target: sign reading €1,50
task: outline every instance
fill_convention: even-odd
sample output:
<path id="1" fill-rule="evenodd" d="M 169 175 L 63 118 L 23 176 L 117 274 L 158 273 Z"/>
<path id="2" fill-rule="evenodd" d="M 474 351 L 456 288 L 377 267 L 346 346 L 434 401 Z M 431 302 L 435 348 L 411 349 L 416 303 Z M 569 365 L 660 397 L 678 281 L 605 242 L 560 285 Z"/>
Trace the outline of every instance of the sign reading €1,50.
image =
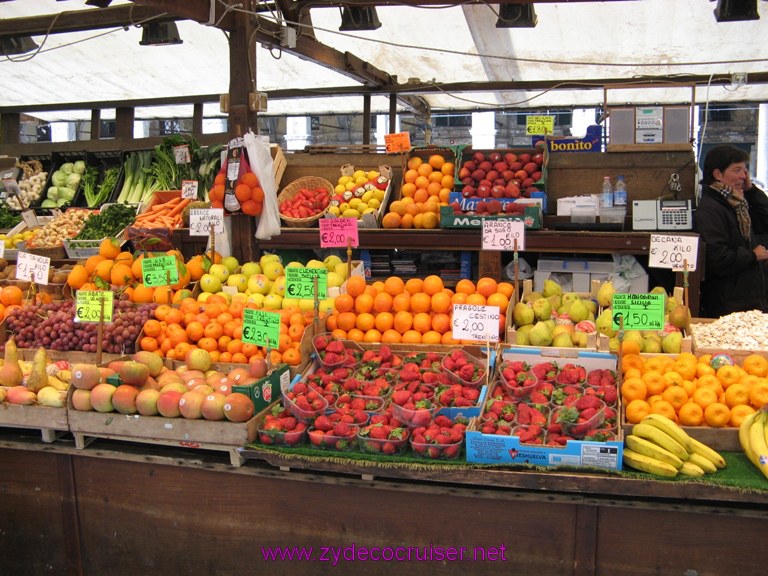
<path id="1" fill-rule="evenodd" d="M 540 135 L 553 134 L 554 130 L 554 123 L 555 117 L 551 115 L 530 115 L 526 117 L 526 133 L 530 135 Z"/>

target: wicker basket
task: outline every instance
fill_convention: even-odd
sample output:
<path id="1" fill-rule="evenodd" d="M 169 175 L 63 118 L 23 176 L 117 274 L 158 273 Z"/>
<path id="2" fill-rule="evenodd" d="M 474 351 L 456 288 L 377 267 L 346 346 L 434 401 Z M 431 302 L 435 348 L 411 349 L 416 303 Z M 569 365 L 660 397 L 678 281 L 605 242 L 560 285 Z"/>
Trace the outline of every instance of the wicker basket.
<path id="1" fill-rule="evenodd" d="M 334 188 L 333 184 L 324 178 L 312 176 L 301 177 L 288 184 L 278 195 L 278 205 L 283 202 L 292 199 L 301 189 L 308 188 L 324 188 L 328 191 L 329 197 L 333 194 Z M 324 215 L 328 208 L 326 205 L 326 209 L 317 214 L 307 218 L 294 218 L 281 214 L 281 218 L 287 227 L 292 227 L 303 228 L 310 227 Z"/>

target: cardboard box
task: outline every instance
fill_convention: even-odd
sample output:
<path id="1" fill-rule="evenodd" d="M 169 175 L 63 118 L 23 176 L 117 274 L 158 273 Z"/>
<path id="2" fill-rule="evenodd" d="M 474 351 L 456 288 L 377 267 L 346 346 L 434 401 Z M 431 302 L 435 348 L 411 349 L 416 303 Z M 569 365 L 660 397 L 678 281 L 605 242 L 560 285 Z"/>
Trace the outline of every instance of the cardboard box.
<path id="1" fill-rule="evenodd" d="M 281 386 L 286 386 L 290 383 L 291 375 L 288 365 L 282 364 L 276 368 L 267 376 L 252 384 L 243 386 L 237 385 L 232 387 L 232 392 L 239 392 L 247 395 L 254 402 L 255 410 L 258 413 L 280 396 L 281 390 Z"/>
<path id="2" fill-rule="evenodd" d="M 386 165 L 382 165 L 377 167 L 381 175 L 387 177 L 389 181 L 385 190 L 383 199 L 378 209 L 373 213 L 363 214 L 358 220 L 358 229 L 376 229 L 381 227 L 381 221 L 388 208 L 393 185 L 392 179 L 393 177 L 393 172 L 391 167 Z M 355 166 L 348 164 L 341 167 L 341 176 L 351 176 L 355 170 Z M 337 217 L 327 212 L 324 215 L 325 218 L 332 218 Z M 331 182 L 335 185 L 335 181 Z"/>
<path id="3" fill-rule="evenodd" d="M 569 152 L 601 152 L 601 143 L 602 127 L 598 125 L 587 126 L 586 135 L 581 138 L 561 136 L 546 135 L 545 140 L 548 153 Z"/>
<path id="4" fill-rule="evenodd" d="M 570 441 L 563 447 L 557 447 L 521 444 L 518 437 L 509 436 L 485 435 L 470 426 L 466 434 L 466 454 L 467 462 L 504 465 L 517 464 L 551 467 L 564 466 L 579 468 L 596 468 L 615 471 L 622 469 L 623 445 L 621 427 L 617 431 L 619 441 L 600 442 L 577 440 Z M 531 365 L 547 360 L 575 362 L 583 366 L 589 371 L 597 368 L 616 370 L 617 361 L 615 356 L 596 352 L 580 351 L 574 356 L 562 356 L 554 350 L 541 348 L 537 349 L 506 348 L 501 350 L 501 361 L 521 360 Z"/>

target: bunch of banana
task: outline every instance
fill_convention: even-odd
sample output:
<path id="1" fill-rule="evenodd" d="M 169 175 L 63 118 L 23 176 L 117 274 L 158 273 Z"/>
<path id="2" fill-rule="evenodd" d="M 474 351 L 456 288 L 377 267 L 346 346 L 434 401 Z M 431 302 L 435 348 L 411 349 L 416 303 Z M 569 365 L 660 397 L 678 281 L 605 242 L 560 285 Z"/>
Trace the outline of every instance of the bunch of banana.
<path id="1" fill-rule="evenodd" d="M 768 478 L 768 413 L 763 408 L 747 416 L 742 422 L 739 429 L 739 438 L 742 449 L 752 463 Z"/>
<path id="2" fill-rule="evenodd" d="M 725 460 L 714 450 L 689 435 L 671 419 L 658 414 L 651 414 L 633 426 L 631 434 L 626 437 L 622 461 L 628 466 L 655 475 L 673 478 L 679 474 L 689 476 L 702 476 L 706 473 L 711 473 L 726 466 Z"/>

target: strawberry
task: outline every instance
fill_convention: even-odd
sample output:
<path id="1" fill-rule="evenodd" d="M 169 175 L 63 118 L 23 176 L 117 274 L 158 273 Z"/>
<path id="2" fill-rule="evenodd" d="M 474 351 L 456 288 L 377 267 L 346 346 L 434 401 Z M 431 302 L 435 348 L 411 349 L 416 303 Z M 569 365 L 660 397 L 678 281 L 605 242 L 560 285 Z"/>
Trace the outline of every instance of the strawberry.
<path id="1" fill-rule="evenodd" d="M 597 410 L 601 407 L 601 402 L 596 396 L 592 395 L 583 395 L 574 402 L 574 407 L 581 411 L 590 408 Z"/>
<path id="2" fill-rule="evenodd" d="M 314 423 L 314 427 L 319 430 L 324 431 L 322 432 L 328 431 L 333 429 L 333 424 L 328 417 L 329 416 L 321 415 L 315 419 Z"/>
<path id="3" fill-rule="evenodd" d="M 554 380 L 558 373 L 558 367 L 556 363 L 552 362 L 541 362 L 534 365 L 531 370 L 538 380 L 543 381 L 550 381 Z"/>

